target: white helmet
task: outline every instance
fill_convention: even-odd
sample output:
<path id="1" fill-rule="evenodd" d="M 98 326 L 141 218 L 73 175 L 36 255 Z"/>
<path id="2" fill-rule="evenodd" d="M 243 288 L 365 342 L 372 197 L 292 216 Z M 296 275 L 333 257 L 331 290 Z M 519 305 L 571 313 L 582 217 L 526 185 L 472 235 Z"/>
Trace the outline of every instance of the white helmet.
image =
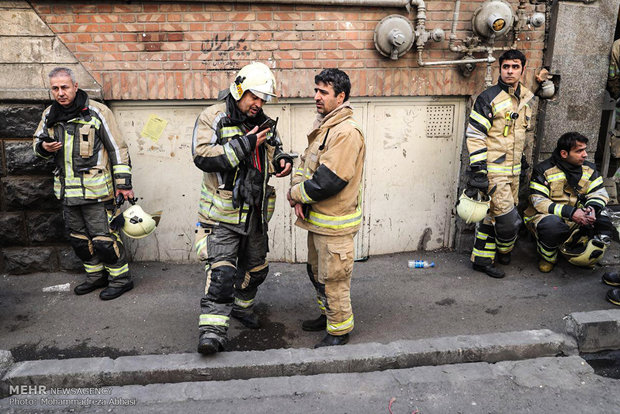
<path id="1" fill-rule="evenodd" d="M 124 224 L 121 231 L 130 238 L 139 239 L 147 236 L 155 230 L 162 212 L 155 213 L 154 215 L 147 214 L 139 205 L 133 205 L 123 212 Z"/>
<path id="2" fill-rule="evenodd" d="M 258 62 L 253 62 L 243 67 L 238 73 L 237 76 L 230 86 L 230 91 L 235 100 L 239 101 L 245 92 L 249 90 L 257 96 L 267 102 L 276 97 L 275 90 L 275 78 L 269 67 L 262 63 Z"/>
<path id="3" fill-rule="evenodd" d="M 489 197 L 484 196 L 483 199 L 474 199 L 466 195 L 464 190 L 456 205 L 457 214 L 467 223 L 475 223 L 484 219 L 487 214 L 490 207 L 490 201 Z M 480 193 L 478 193 L 478 198 L 480 198 Z"/>

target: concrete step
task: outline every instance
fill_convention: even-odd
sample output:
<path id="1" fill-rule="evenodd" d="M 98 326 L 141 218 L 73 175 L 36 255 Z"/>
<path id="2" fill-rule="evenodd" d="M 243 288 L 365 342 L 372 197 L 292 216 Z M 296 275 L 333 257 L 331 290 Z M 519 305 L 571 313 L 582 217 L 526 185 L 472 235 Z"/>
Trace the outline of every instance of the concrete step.
<path id="1" fill-rule="evenodd" d="M 515 361 L 504 361 L 492 364 L 484 362 L 420 367 L 375 372 L 285 376 L 244 380 L 187 382 L 172 384 L 132 385 L 120 387 L 104 387 L 93 390 L 85 390 L 83 394 L 40 394 L 20 395 L 0 400 L 0 413 L 14 413 L 34 412 L 41 413 L 57 412 L 106 413 L 111 412 L 134 413 L 169 413 L 173 412 L 206 413 L 248 412 L 255 413 L 388 413 L 578 413 L 615 413 L 620 405 L 620 393 L 613 391 L 618 389 L 620 381 L 595 375 L 591 367 L 578 356 L 540 358 Z"/>
<path id="2" fill-rule="evenodd" d="M 336 373 L 356 373 L 469 362 L 493 362 L 562 355 L 572 355 L 577 353 L 577 344 L 573 338 L 547 330 L 530 330 L 514 332 L 398 341 L 385 344 L 371 343 L 313 349 L 282 349 L 261 351 L 227 352 L 205 357 L 196 353 L 190 354 L 150 355 L 120 357 L 116 359 L 104 358 L 88 358 L 18 362 L 10 368 L 0 383 L 2 396 L 19 393 L 21 385 L 36 386 L 43 384 L 48 388 L 81 388 L 203 381 L 221 381 L 267 377 L 274 377 Z"/>

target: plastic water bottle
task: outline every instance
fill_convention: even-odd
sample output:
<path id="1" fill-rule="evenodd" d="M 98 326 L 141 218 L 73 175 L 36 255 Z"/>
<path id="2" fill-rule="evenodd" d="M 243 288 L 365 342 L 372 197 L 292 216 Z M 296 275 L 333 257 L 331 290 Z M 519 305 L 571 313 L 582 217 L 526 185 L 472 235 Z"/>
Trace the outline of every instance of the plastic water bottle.
<path id="1" fill-rule="evenodd" d="M 431 262 L 420 260 L 409 260 L 408 265 L 409 268 L 430 268 L 435 267 L 435 262 Z"/>

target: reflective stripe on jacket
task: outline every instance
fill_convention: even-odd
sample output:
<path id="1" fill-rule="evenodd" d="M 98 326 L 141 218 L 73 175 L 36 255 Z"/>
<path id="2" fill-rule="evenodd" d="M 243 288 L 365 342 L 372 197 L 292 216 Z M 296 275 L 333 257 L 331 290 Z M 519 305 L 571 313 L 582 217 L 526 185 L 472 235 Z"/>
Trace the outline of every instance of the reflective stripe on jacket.
<path id="1" fill-rule="evenodd" d="M 247 219 L 250 206 L 243 204 L 242 208 L 233 206 L 233 189 L 243 161 L 250 158 L 255 150 L 254 143 L 246 136 L 247 128 L 242 124 L 234 124 L 227 114 L 226 101 L 222 101 L 207 108 L 197 118 L 193 133 L 192 144 L 192 154 L 195 165 L 203 171 L 203 176 L 198 216 L 199 221 L 206 223 L 219 222 L 235 225 L 244 224 Z M 261 210 L 265 220 L 270 219 L 275 207 L 275 191 L 272 187 L 267 185 L 269 174 L 274 172 L 271 162 L 277 149 L 266 142 L 261 146 L 262 151 L 266 151 L 261 168 L 263 176 L 263 197 L 261 201 Z M 268 132 L 267 139 L 273 136 Z"/>
<path id="2" fill-rule="evenodd" d="M 113 198 L 115 187 L 119 189 L 131 189 L 131 165 L 128 149 L 112 112 L 107 106 L 95 101 L 87 100 L 90 116 L 89 121 L 81 116 L 67 121 L 57 123 L 50 128 L 46 128 L 46 121 L 51 107 L 46 108 L 34 136 L 33 148 L 36 155 L 43 158 L 54 157 L 57 167 L 54 174 L 54 191 L 57 198 L 67 205 L 77 205 L 106 200 Z M 62 143 L 62 148 L 54 154 L 43 150 L 42 143 L 53 139 Z"/>
<path id="3" fill-rule="evenodd" d="M 347 234 L 357 232 L 361 224 L 362 218 L 361 200 L 363 167 L 365 155 L 365 144 L 361 128 L 353 118 L 353 112 L 347 102 L 327 115 L 320 125 L 308 135 L 308 145 L 301 159 L 301 165 L 294 171 L 290 193 L 293 200 L 309 206 L 305 220 L 298 219 L 296 225 L 311 232 L 328 235 Z"/>
<path id="4" fill-rule="evenodd" d="M 466 132 L 466 139 L 468 151 L 470 155 L 470 166 L 473 171 L 484 170 L 490 175 L 519 175 L 521 170 L 521 160 L 525 144 L 525 131 L 530 128 L 532 111 L 529 103 L 533 97 L 532 93 L 520 83 L 516 90 L 500 81 L 497 84 L 482 92 L 477 98 L 471 112 Z"/>

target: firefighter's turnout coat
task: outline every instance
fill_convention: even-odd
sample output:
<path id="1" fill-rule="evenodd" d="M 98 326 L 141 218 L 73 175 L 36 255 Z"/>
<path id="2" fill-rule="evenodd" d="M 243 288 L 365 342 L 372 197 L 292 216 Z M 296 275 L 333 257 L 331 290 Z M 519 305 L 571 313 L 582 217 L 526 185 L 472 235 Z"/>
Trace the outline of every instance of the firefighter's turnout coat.
<path id="1" fill-rule="evenodd" d="M 55 157 L 56 167 L 54 174 L 54 194 L 68 206 L 80 205 L 109 200 L 114 198 L 114 188 L 127 190 L 132 189 L 131 178 L 131 165 L 128 149 L 112 113 L 108 107 L 98 102 L 87 99 L 86 104 L 88 111 L 82 111 L 78 117 L 70 120 L 56 123 L 48 129 L 45 124 L 51 107 L 46 108 L 34 136 L 34 150 L 36 155 L 45 158 Z M 62 149 L 55 153 L 50 153 L 43 149 L 42 142 L 57 140 L 63 144 Z"/>
<path id="2" fill-rule="evenodd" d="M 473 171 L 486 170 L 489 177 L 496 176 L 519 176 L 521 169 L 521 161 L 525 145 L 526 131 L 530 126 L 532 110 L 529 104 L 534 95 L 520 83 L 516 89 L 504 83 L 500 79 L 498 83 L 480 94 L 476 100 L 470 115 L 466 133 L 468 151 L 470 155 L 470 166 Z"/>
<path id="3" fill-rule="evenodd" d="M 586 161 L 581 168 L 581 176 L 576 186 L 569 185 L 565 172 L 559 168 L 552 157 L 535 166 L 530 183 L 530 203 L 524 214 L 524 222 L 532 228 L 545 217 L 549 215 L 558 216 L 568 223 L 576 209 L 591 206 L 598 212 L 605 207 L 609 199 L 608 195 L 604 187 L 602 178 L 597 171 L 593 163 Z"/>
<path id="4" fill-rule="evenodd" d="M 308 146 L 301 158 L 301 165 L 295 171 L 290 192 L 291 198 L 295 201 L 309 206 L 304 220 L 298 219 L 296 225 L 311 232 L 327 235 L 338 235 L 356 233 L 361 225 L 362 218 L 361 199 L 363 166 L 365 154 L 365 145 L 361 128 L 353 118 L 353 111 L 346 102 L 326 116 L 308 136 Z"/>
<path id="5" fill-rule="evenodd" d="M 193 132 L 192 151 L 195 165 L 204 172 L 201 189 L 201 194 L 198 214 L 200 222 L 211 224 L 223 223 L 242 228 L 248 217 L 250 207 L 247 203 L 233 204 L 233 190 L 242 168 L 242 162 L 256 156 L 255 147 L 256 140 L 252 141 L 246 134 L 253 126 L 236 122 L 229 117 L 227 111 L 227 99 L 207 108 L 199 115 Z M 278 146 L 272 146 L 266 142 L 260 147 L 261 155 L 257 159 L 263 177 L 261 210 L 264 221 L 270 219 L 275 207 L 275 192 L 273 187 L 267 185 L 269 174 L 275 172 L 271 161 L 282 149 Z M 270 131 L 267 135 L 268 142 L 273 135 Z"/>

